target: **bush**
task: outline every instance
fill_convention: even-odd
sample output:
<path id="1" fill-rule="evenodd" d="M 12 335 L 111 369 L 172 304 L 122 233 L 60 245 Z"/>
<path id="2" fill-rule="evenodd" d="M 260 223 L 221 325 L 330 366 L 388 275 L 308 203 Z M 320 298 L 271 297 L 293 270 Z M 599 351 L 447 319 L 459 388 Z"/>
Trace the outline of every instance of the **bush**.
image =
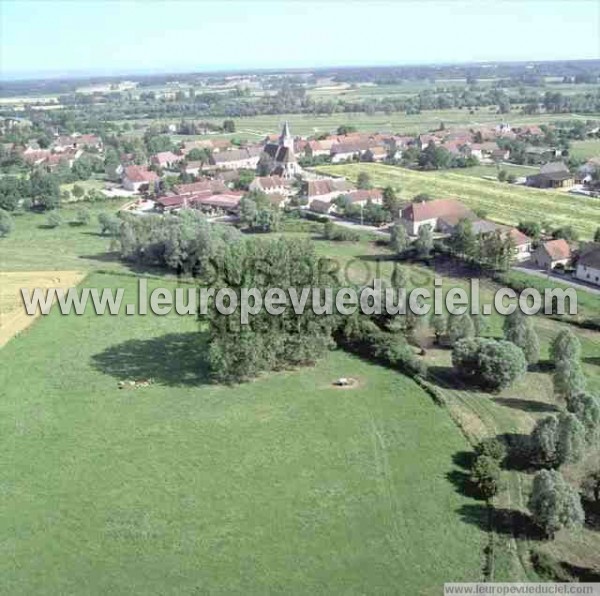
<path id="1" fill-rule="evenodd" d="M 453 364 L 459 374 L 465 378 L 487 390 L 500 390 L 509 386 L 524 375 L 528 366 L 522 350 L 510 342 L 503 340 L 498 341 L 485 338 L 470 338 L 457 341 L 454 347 L 452 357 Z"/>
<path id="2" fill-rule="evenodd" d="M 475 448 L 476 455 L 484 455 L 490 457 L 498 462 L 502 462 L 506 456 L 507 450 L 503 442 L 496 438 L 487 438 L 478 443 Z"/>
<path id="3" fill-rule="evenodd" d="M 60 226 L 63 224 L 63 220 L 61 215 L 58 212 L 54 211 L 49 214 L 49 215 L 47 219 L 47 226 L 51 228 L 55 228 Z"/>
<path id="4" fill-rule="evenodd" d="M 473 482 L 477 487 L 480 493 L 484 498 L 488 499 L 494 496 L 499 491 L 500 477 L 501 473 L 498 461 L 491 457 L 486 455 L 480 455 L 477 458 L 473 467 L 471 476 Z"/>
<path id="5" fill-rule="evenodd" d="M 0 209 L 0 237 L 4 237 L 8 235 L 12 231 L 13 225 L 13 221 L 11 217 L 7 211 Z"/>
<path id="6" fill-rule="evenodd" d="M 90 223 L 91 217 L 90 213 L 88 209 L 83 208 L 76 211 L 74 223 L 81 225 L 87 225 Z"/>

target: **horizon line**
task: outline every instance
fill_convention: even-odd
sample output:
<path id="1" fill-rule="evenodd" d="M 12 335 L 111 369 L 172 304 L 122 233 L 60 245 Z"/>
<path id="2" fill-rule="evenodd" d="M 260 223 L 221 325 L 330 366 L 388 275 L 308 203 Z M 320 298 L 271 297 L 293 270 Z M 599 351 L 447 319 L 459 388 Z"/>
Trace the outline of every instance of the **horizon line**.
<path id="1" fill-rule="evenodd" d="M 460 61 L 434 62 L 413 62 L 362 64 L 286 66 L 273 66 L 235 67 L 230 65 L 216 66 L 206 66 L 201 69 L 174 69 L 164 68 L 140 70 L 118 69 L 111 73 L 106 73 L 108 69 L 102 68 L 96 71 L 90 70 L 74 70 L 65 72 L 55 71 L 44 71 L 16 72 L 12 74 L 0 71 L 0 83 L 21 82 L 48 80 L 57 80 L 104 79 L 151 76 L 186 75 L 243 74 L 263 73 L 320 71 L 327 70 L 373 69 L 384 68 L 450 66 L 462 66 L 505 65 L 555 63 L 590 62 L 600 62 L 600 58 L 587 58 L 580 58 L 505 60 Z"/>

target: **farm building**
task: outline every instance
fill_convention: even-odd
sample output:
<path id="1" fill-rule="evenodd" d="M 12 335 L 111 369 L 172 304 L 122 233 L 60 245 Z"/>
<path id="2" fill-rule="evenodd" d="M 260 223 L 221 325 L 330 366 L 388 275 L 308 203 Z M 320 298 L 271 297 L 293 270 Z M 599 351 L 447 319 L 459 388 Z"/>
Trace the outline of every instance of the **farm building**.
<path id="1" fill-rule="evenodd" d="M 527 185 L 542 188 L 568 188 L 574 185 L 574 178 L 567 167 L 563 162 L 552 162 L 541 166 L 538 174 L 527 176 Z"/>
<path id="2" fill-rule="evenodd" d="M 159 181 L 159 176 L 154 172 L 149 170 L 142 166 L 133 165 L 125 168 L 122 177 L 122 184 L 125 189 L 135 192 L 149 188 L 152 185 L 157 185 Z"/>

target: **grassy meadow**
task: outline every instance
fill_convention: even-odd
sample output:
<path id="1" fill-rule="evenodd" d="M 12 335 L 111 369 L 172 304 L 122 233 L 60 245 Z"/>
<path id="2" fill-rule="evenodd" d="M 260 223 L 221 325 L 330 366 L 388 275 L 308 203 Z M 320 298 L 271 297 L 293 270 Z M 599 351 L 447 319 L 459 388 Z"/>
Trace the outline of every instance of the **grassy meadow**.
<path id="1" fill-rule="evenodd" d="M 194 317 L 161 317 L 63 316 L 54 311 L 3 348 L 0 363 L 0 447 L 10 465 L 2 473 L 4 515 L 0 519 L 4 556 L 0 565 L 0 592 L 14 594 L 133 593 L 158 594 L 203 593 L 220 594 L 410 593 L 437 595 L 444 581 L 480 579 L 485 517 L 461 516 L 478 503 L 460 493 L 451 478 L 459 472 L 452 456 L 467 449 L 466 441 L 444 410 L 407 377 L 335 351 L 313 368 L 271 375 L 243 385 L 228 387 L 209 384 L 203 360 L 205 344 Z M 125 287 L 127 301 L 134 301 L 136 290 L 134 277 L 110 274 L 90 274 L 83 284 L 87 287 Z M 358 389 L 342 390 L 332 387 L 332 380 L 350 375 L 359 380 Z M 119 380 L 153 378 L 148 388 L 118 389 Z M 15 382 L 15 375 L 26 366 L 28 383 Z"/>
<path id="2" fill-rule="evenodd" d="M 483 210 L 490 219 L 506 224 L 515 225 L 524 220 L 537 221 L 548 221 L 552 226 L 571 225 L 576 229 L 582 239 L 591 239 L 600 221 L 600 201 L 590 197 L 570 195 L 565 192 L 527 188 L 494 181 L 479 179 L 448 171 L 422 172 L 380 164 L 351 164 L 347 165 L 322 166 L 317 169 L 320 173 L 346 177 L 355 182 L 360 172 L 367 172 L 376 186 L 383 187 L 390 185 L 398 189 L 402 198 L 409 200 L 419 193 L 426 193 L 435 198 L 456 198 L 475 210 Z"/>

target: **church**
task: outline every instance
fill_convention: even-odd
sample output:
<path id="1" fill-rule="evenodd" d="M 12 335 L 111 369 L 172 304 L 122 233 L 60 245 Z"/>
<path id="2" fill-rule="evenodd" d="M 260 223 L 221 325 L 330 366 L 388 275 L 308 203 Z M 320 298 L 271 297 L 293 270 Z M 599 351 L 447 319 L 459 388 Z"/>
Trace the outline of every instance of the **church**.
<path id="1" fill-rule="evenodd" d="M 291 178 L 303 171 L 297 162 L 294 150 L 294 140 L 290 133 L 288 121 L 286 121 L 277 142 L 269 142 L 265 144 L 263 153 L 259 163 L 259 169 L 263 175 L 280 176 L 284 178 Z"/>

